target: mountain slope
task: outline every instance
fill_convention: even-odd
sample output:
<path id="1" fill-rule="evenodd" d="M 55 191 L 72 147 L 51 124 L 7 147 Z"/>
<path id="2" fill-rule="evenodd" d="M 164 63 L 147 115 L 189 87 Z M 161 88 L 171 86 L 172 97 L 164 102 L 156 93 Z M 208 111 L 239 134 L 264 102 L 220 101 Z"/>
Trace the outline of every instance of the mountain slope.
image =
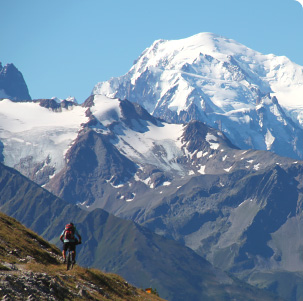
<path id="1" fill-rule="evenodd" d="M 164 40 L 156 41 L 142 53 L 128 73 L 118 78 L 113 78 L 108 81 L 99 83 L 94 88 L 93 93 L 129 100 L 140 104 L 152 114 L 171 122 L 187 122 L 193 119 L 199 120 L 224 132 L 231 142 L 241 148 L 251 148 L 274 151 L 278 154 L 295 158 L 303 158 L 302 147 L 302 111 L 301 96 L 303 92 L 303 67 L 295 64 L 285 57 L 280 57 L 272 55 L 264 55 L 229 39 L 209 33 L 202 33 L 185 39 L 168 41 Z"/>
<path id="2" fill-rule="evenodd" d="M 233 298 L 240 300 L 257 300 L 261 298 L 272 301 L 274 297 L 267 293 L 249 286 L 212 267 L 208 262 L 189 249 L 173 241 L 167 240 L 129 221 L 125 221 L 111 215 L 100 209 L 90 212 L 84 211 L 73 205 L 68 205 L 24 177 L 17 172 L 0 164 L 0 209 L 19 220 L 48 239 L 58 243 L 58 238 L 66 221 L 74 220 L 83 238 L 83 244 L 78 247 L 78 262 L 88 266 L 97 267 L 120 274 L 128 280 L 140 287 L 156 287 L 160 295 L 171 300 L 207 300 Z M 178 289 L 183 286 L 182 292 Z"/>
<path id="3" fill-rule="evenodd" d="M 148 298 L 148 300 L 160 300 L 160 298 L 152 295 L 148 295 L 144 292 L 132 286 L 119 276 L 110 274 L 105 274 L 99 271 L 91 269 L 85 269 L 77 266 L 71 271 L 66 271 L 66 266 L 61 264 L 61 251 L 40 237 L 35 233 L 26 228 L 14 219 L 0 213 L 0 284 L 1 288 L 0 293 L 0 297 L 4 299 L 23 300 L 27 299 L 52 300 L 86 300 L 90 299 L 97 300 L 113 299 L 118 300 L 142 300 L 142 298 Z"/>
<path id="4" fill-rule="evenodd" d="M 106 98 L 101 96 L 90 97 L 90 103 L 88 109 L 91 113 L 90 120 L 81 131 L 66 155 L 67 165 L 57 174 L 50 181 L 45 187 L 68 202 L 81 204 L 85 208 L 103 208 L 113 213 L 129 218 L 133 218 L 137 212 L 149 210 L 162 203 L 163 198 L 171 195 L 192 178 L 201 175 L 226 175 L 243 168 L 248 174 L 274 167 L 276 163 L 283 164 L 292 164 L 293 160 L 277 156 L 269 152 L 245 151 L 237 149 L 220 131 L 213 129 L 198 121 L 192 121 L 186 125 L 178 124 L 169 124 L 152 117 L 140 107 L 127 101 Z M 140 109 L 140 114 L 133 113 Z"/>
<path id="5" fill-rule="evenodd" d="M 193 178 L 171 195 L 164 197 L 158 205 L 141 211 L 139 215 L 134 215 L 132 219 L 158 233 L 182 242 L 206 258 L 214 265 L 230 272 L 251 284 L 269 288 L 282 296 L 287 300 L 300 300 L 300 296 L 303 264 L 301 256 L 302 242 L 302 162 L 283 166 L 277 165 L 264 171 L 260 171 L 250 174 L 243 170 L 234 171 L 228 175 L 203 175 Z M 292 284 L 286 285 L 285 280 L 292 278 Z"/>
<path id="6" fill-rule="evenodd" d="M 6 100 L 0 102 L 4 111 L 14 113 L 10 106 L 21 104 L 23 109 L 41 114 L 45 127 L 35 126 L 35 122 L 26 120 L 23 116 L 8 119 L 3 125 L 7 129 L 3 147 L 16 152 L 14 165 L 26 174 L 29 165 L 19 163 L 21 150 L 34 162 L 32 171 L 33 179 L 71 204 L 77 204 L 87 211 L 102 208 L 121 217 L 133 220 L 148 227 L 157 233 L 179 241 L 221 268 L 226 269 L 254 283 L 258 283 L 255 275 L 265 272 L 264 266 L 270 266 L 273 272 L 277 267 L 286 273 L 299 272 L 292 267 L 301 267 L 301 262 L 297 255 L 300 249 L 300 244 L 288 252 L 286 245 L 281 246 L 281 233 L 274 239 L 273 231 L 281 232 L 286 225 L 300 226 L 300 210 L 294 216 L 290 215 L 294 203 L 300 208 L 300 186 L 295 183 L 302 173 L 301 163 L 266 151 L 241 150 L 231 144 L 223 133 L 198 121 L 192 121 L 187 124 L 170 124 L 151 116 L 138 104 L 96 95 L 89 98 L 82 107 L 72 104 L 68 109 L 49 105 L 45 102 L 13 103 Z M 22 221 L 24 215 L 28 224 L 24 223 L 39 232 L 41 222 L 43 232 L 60 216 L 60 225 L 65 223 L 64 215 L 68 214 L 61 199 L 54 199 L 41 189 L 41 197 L 52 203 L 50 207 L 40 204 L 33 205 L 15 197 L 14 190 L 4 190 L 3 195 L 3 209 Z M 86 234 L 90 228 L 89 213 L 70 205 L 72 213 L 87 226 Z M 258 251 L 249 246 L 255 243 L 260 231 L 265 232 Z M 115 261 L 123 271 L 127 270 L 123 265 L 109 257 L 106 263 L 97 262 L 101 269 Z M 31 128 L 29 139 L 18 124 L 20 120 L 24 122 L 23 129 Z M 141 262 L 142 257 L 134 253 L 125 256 L 135 261 Z M 37 149 L 41 158 L 49 157 L 49 161 L 35 162 Z M 278 203 L 283 207 L 282 213 L 272 215 Z M 53 123 L 65 117 L 66 128 Z M 42 135 L 54 141 L 40 145 Z M 297 234 L 288 235 L 289 244 L 298 239 Z M 291 204 L 286 202 L 289 191 L 293 191 Z M 275 222 L 274 228 L 264 223 L 263 219 Z M 285 183 L 281 180 L 262 180 L 276 177 L 286 179 Z M 14 129 L 18 134 L 17 145 L 13 148 L 15 137 Z M 147 279 L 152 279 L 152 270 L 147 270 Z M 54 164 L 59 158 L 62 163 L 60 168 Z M 196 292 L 196 284 L 186 282 Z M 147 242 L 140 233 L 138 241 Z M 51 178 L 46 171 L 52 165 Z M 288 296 L 292 292 L 288 289 L 283 296 Z M 94 249 L 98 250 L 100 244 L 93 244 Z M 172 264 L 171 258 L 167 255 L 167 263 Z M 277 194 L 275 185 L 282 190 Z M 238 219 L 246 222 L 239 226 Z M 56 156 L 52 155 L 53 148 L 57 151 Z M 276 281 L 274 271 L 271 280 Z M 57 141 L 65 142 L 55 146 Z M 259 264 L 260 257 L 264 264 Z M 71 120 L 74 127 L 70 129 Z M 9 124 L 17 126 L 8 128 Z M 72 132 L 74 139 L 70 140 Z M 17 184 L 7 184 L 13 187 Z M 92 236 L 92 241 L 98 240 Z M 36 131 L 41 135 L 34 135 Z M 268 279 L 267 284 L 272 287 Z"/>

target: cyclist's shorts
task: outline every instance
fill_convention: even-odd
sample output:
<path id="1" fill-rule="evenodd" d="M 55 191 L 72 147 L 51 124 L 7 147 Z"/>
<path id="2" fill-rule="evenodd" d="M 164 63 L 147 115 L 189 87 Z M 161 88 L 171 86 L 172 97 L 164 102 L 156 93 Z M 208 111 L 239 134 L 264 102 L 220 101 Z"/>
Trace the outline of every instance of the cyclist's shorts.
<path id="1" fill-rule="evenodd" d="M 77 242 L 64 242 L 63 246 L 63 250 L 66 251 L 69 249 L 71 250 L 69 251 L 75 251 L 76 243 Z"/>

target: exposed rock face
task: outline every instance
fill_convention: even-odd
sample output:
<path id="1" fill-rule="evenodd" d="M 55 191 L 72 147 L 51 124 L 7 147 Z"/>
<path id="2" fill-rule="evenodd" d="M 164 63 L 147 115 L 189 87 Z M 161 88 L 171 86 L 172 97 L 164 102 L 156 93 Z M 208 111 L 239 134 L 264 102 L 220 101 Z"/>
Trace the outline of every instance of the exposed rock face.
<path id="1" fill-rule="evenodd" d="M 96 199 L 102 199 L 104 192 L 104 187 L 108 181 L 115 186 L 125 182 L 136 172 L 136 165 L 121 153 L 109 142 L 108 138 L 98 134 L 90 129 L 85 129 L 70 150 L 67 155 L 68 166 L 61 171 L 56 178 L 53 179 L 52 184 L 53 192 L 72 203 L 83 202 L 87 205 L 93 204 Z M 79 189 L 85 182 L 91 188 L 87 189 L 87 185 L 85 189 Z"/>
<path id="2" fill-rule="evenodd" d="M 5 98 L 4 96 L 12 100 L 20 101 L 27 100 L 31 100 L 28 89 L 22 74 L 13 64 L 7 64 L 4 68 L 0 62 L 0 98 Z"/>
<path id="3" fill-rule="evenodd" d="M 38 99 L 34 101 L 37 102 L 39 102 L 40 106 L 50 109 L 54 111 L 60 111 L 63 109 L 67 109 L 77 104 L 74 103 L 74 102 L 66 100 L 64 100 L 60 102 L 58 102 L 54 99 Z"/>

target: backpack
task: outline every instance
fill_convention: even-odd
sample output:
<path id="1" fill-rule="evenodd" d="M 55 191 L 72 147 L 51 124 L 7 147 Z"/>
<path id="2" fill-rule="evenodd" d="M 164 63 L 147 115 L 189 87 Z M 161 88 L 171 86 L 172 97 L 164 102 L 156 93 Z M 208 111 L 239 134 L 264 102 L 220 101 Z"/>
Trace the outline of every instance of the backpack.
<path id="1" fill-rule="evenodd" d="M 64 235 L 64 239 L 69 240 L 74 239 L 74 237 L 75 229 L 73 225 L 69 224 L 68 223 L 65 227 Z"/>

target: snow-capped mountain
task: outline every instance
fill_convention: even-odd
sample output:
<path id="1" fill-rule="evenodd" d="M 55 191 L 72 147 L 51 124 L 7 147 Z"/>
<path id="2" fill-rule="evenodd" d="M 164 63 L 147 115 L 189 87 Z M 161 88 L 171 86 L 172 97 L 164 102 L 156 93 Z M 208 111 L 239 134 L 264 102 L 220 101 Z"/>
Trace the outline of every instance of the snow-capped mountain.
<path id="1" fill-rule="evenodd" d="M 184 174 L 189 173 L 188 168 L 184 166 L 184 159 L 179 159 L 188 156 L 192 159 L 193 154 L 190 155 L 182 138 L 185 127 L 181 124 L 169 124 L 156 119 L 150 115 L 138 105 L 116 99 L 110 99 L 104 96 L 94 96 L 89 105 L 89 100 L 82 106 L 66 101 L 58 103 L 55 99 L 47 100 L 48 99 L 26 102 L 16 102 L 6 99 L 0 101 L 0 140 L 2 144 L 2 156 L 6 165 L 16 168 L 33 180 L 41 184 L 48 182 L 48 177 L 57 173 L 65 166 L 65 155 L 71 152 L 71 148 L 82 132 L 86 133 L 88 128 L 105 137 L 110 137 L 109 142 L 123 155 L 139 165 L 152 165 L 162 170 Z M 222 143 L 229 143 L 218 131 L 205 127 L 205 131 L 210 132 L 206 139 L 212 149 L 217 149 L 219 138 Z M 195 156 L 202 159 L 206 155 L 197 150 Z M 191 160 L 187 160 L 187 164 L 191 164 Z M 201 165 L 195 168 L 201 170 Z"/>
<path id="2" fill-rule="evenodd" d="M 113 78 L 108 81 L 97 84 L 93 90 L 93 94 L 98 94 L 125 99 L 139 103 L 153 115 L 172 122 L 187 122 L 193 119 L 200 120 L 211 126 L 222 130 L 231 141 L 240 148 L 252 148 L 273 151 L 281 155 L 297 158 L 303 158 L 302 130 L 303 118 L 303 67 L 295 64 L 285 57 L 271 55 L 264 55 L 232 40 L 209 33 L 201 33 L 186 39 L 169 41 L 163 40 L 155 41 L 152 46 L 144 51 L 127 74 L 118 78 Z"/>
<path id="3" fill-rule="evenodd" d="M 27 102 L 16 102 L 6 99 L 0 101 L 0 127 L 1 157 L 6 165 L 15 168 L 28 177 L 41 185 L 47 184 L 61 196 L 60 192 L 55 189 L 66 189 L 65 185 L 59 184 L 61 177 L 57 174 L 64 173 L 76 164 L 81 164 L 71 172 L 82 172 L 87 167 L 91 168 L 90 172 L 96 168 L 100 168 L 97 172 L 106 184 L 100 183 L 100 179 L 95 179 L 97 186 L 112 187 L 123 187 L 131 182 L 135 185 L 142 182 L 149 189 L 153 189 L 159 186 L 170 186 L 174 179 L 182 180 L 197 174 L 215 174 L 228 173 L 237 168 L 243 168 L 253 170 L 263 169 L 277 160 L 275 155 L 260 155 L 260 159 L 250 157 L 253 151 L 245 151 L 245 159 L 238 160 L 239 156 L 243 157 L 244 152 L 233 146 L 221 132 L 197 121 L 193 121 L 188 124 L 171 124 L 160 120 L 152 116 L 139 105 L 125 100 L 113 99 L 100 95 L 96 95 L 91 97 L 81 106 L 69 101 L 58 102 L 53 99 L 46 99 Z M 91 195 L 88 199 L 71 194 L 67 198 L 73 202 L 85 203 L 89 206 L 101 206 L 99 197 L 92 192 L 86 192 Z M 111 203 L 104 197 L 102 202 Z M 265 163 L 264 156 L 268 157 Z M 87 163 L 92 160 L 91 166 Z M 80 178 L 75 175 L 71 178 Z M 134 193 L 131 199 L 135 198 Z"/>
<path id="4" fill-rule="evenodd" d="M 155 232 L 181 242 L 219 267 L 233 273 L 252 284 L 270 288 L 287 299 L 294 294 L 300 298 L 303 263 L 300 255 L 302 247 L 302 196 L 303 162 L 276 155 L 267 151 L 238 149 L 240 145 L 272 150 L 299 158 L 302 150 L 299 97 L 287 106 L 280 99 L 286 89 L 286 77 L 278 76 L 279 68 L 285 71 L 292 66 L 300 78 L 300 68 L 283 58 L 284 64 L 269 72 L 265 67 L 274 56 L 264 56 L 234 42 L 208 34 L 201 34 L 187 40 L 193 45 L 195 40 L 206 41 L 204 46 L 211 54 L 199 54 L 201 62 L 195 68 L 188 63 L 183 71 L 175 64 L 170 70 L 157 66 L 158 62 L 144 70 L 132 69 L 134 81 L 122 81 L 129 75 L 99 85 L 99 92 L 90 96 L 83 105 L 79 105 L 73 100 L 44 99 L 24 102 L 18 102 L 7 99 L 0 100 L 0 158 L 3 163 L 14 168 L 63 199 L 87 210 L 102 208 L 120 217 L 131 219 L 150 228 Z M 151 64 L 152 51 L 146 50 L 136 64 Z M 109 90 L 108 96 L 118 95 L 123 90 L 133 102 L 105 96 L 105 90 Z M 154 44 L 154 53 L 165 52 L 160 46 L 170 42 L 159 41 Z M 294 280 L 292 286 L 284 288 L 284 280 L 287 276 Z M 210 78 L 197 73 L 207 67 L 210 71 Z M 191 52 L 185 49 L 180 52 L 184 60 Z M 163 66 L 171 66 L 168 59 L 160 61 Z M 139 104 L 140 102 L 153 112 L 153 116 Z M 155 117 L 160 116 L 171 121 L 178 120 L 176 124 Z M 272 91 L 274 87 L 282 87 L 280 93 Z M 240 55 L 241 48 L 246 49 L 245 56 Z M 180 42 L 164 48 L 170 50 Z M 179 55 L 173 50 L 172 60 Z M 300 84 L 298 80 L 295 90 L 299 91 Z M 232 49 L 235 54 L 229 58 Z M 154 108 L 147 105 L 154 104 Z"/>
<path id="5" fill-rule="evenodd" d="M 77 138 L 66 153 L 66 166 L 55 176 L 49 182 L 46 187 L 59 196 L 73 203 L 79 203 L 91 208 L 100 207 L 117 214 L 122 207 L 131 211 L 141 203 L 145 200 L 148 194 L 157 199 L 156 194 L 160 198 L 166 193 L 170 193 L 185 183 L 192 177 L 203 174 L 227 174 L 240 168 L 252 171 L 267 169 L 268 165 L 292 161 L 286 158 L 282 159 L 267 152 L 257 154 L 253 151 L 243 151 L 233 146 L 221 132 L 198 121 L 193 121 L 186 125 L 180 124 L 169 124 L 151 116 L 140 106 L 126 100 L 112 99 L 99 95 L 95 95 L 87 100 L 84 105 L 87 109 L 85 114 L 90 120 L 79 129 Z"/>
<path id="6" fill-rule="evenodd" d="M 21 101 L 22 100 L 30 100 L 31 98 L 29 94 L 27 86 L 21 73 L 13 64 L 7 64 L 7 65 L 3 67 L 0 61 L 0 99 L 3 98 L 9 98 L 9 99 Z"/>
<path id="7" fill-rule="evenodd" d="M 54 99 L 46 99 L 27 102 L 14 102 L 8 99 L 0 100 L 0 139 L 2 147 L 1 157 L 6 165 L 17 169 L 25 175 L 40 184 L 46 184 L 52 176 L 58 173 L 65 167 L 69 157 L 75 155 L 74 148 L 78 147 L 78 142 L 91 131 L 100 136 L 112 148 L 117 151 L 109 151 L 110 155 L 117 154 L 126 158 L 135 166 L 151 166 L 171 174 L 176 173 L 183 175 L 205 170 L 206 166 L 192 164 L 193 156 L 201 160 L 207 157 L 206 153 L 196 150 L 189 153 L 188 146 L 194 142 L 182 140 L 186 127 L 181 124 L 169 124 L 156 119 L 150 115 L 138 105 L 116 99 L 110 99 L 104 96 L 96 96 L 91 98 L 82 106 L 66 101 L 58 102 Z M 223 144 L 230 144 L 218 130 L 209 129 L 205 126 L 205 143 L 209 145 L 211 151 L 219 147 L 219 141 Z M 105 178 L 114 185 L 122 184 L 126 181 L 113 172 Z M 156 184 L 149 179 L 143 179 L 150 182 L 151 187 Z M 100 164 L 106 164 L 106 157 Z"/>

